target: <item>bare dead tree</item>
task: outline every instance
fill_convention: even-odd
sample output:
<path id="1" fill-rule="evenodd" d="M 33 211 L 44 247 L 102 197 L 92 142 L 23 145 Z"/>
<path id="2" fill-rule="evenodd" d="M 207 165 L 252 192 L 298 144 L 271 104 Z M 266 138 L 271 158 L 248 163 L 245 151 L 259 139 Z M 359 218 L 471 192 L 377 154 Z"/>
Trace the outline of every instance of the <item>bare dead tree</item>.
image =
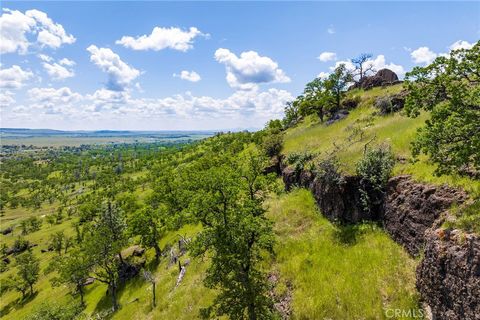
<path id="1" fill-rule="evenodd" d="M 156 280 L 152 273 L 151 272 L 147 270 L 143 270 L 143 275 L 146 281 L 152 284 L 152 292 L 153 296 L 152 297 L 152 301 L 153 307 L 156 307 L 156 291 L 155 293 L 156 285 Z"/>
<path id="2" fill-rule="evenodd" d="M 376 72 L 375 71 L 373 64 L 370 60 L 371 59 L 373 55 L 369 53 L 362 53 L 350 61 L 354 64 L 355 68 L 353 72 L 353 76 L 358 76 L 360 82 L 368 73 L 372 72 Z"/>

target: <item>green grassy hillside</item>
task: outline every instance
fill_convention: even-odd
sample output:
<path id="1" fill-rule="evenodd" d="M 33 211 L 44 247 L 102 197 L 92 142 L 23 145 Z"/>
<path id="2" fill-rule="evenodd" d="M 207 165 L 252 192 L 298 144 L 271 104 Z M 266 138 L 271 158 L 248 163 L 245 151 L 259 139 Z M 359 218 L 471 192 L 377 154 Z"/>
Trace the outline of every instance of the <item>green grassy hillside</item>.
<path id="1" fill-rule="evenodd" d="M 311 116 L 306 118 L 296 126 L 287 130 L 285 136 L 285 140 L 283 152 L 287 155 L 292 153 L 307 152 L 314 152 L 320 157 L 324 154 L 332 152 L 336 145 L 339 149 L 337 154 L 346 172 L 354 173 L 354 164 L 362 157 L 365 143 L 374 144 L 387 143 L 391 145 L 394 152 L 399 160 L 394 170 L 394 174 L 411 174 L 416 180 L 438 184 L 446 183 L 463 188 L 475 195 L 480 195 L 480 181 L 451 175 L 438 177 L 434 175 L 435 165 L 429 163 L 426 157 L 421 156 L 415 163 L 411 155 L 410 146 L 415 136 L 417 129 L 422 126 L 428 118 L 428 114 L 422 113 L 418 118 L 410 118 L 399 112 L 384 116 L 378 114 L 378 110 L 373 106 L 376 98 L 401 91 L 402 84 L 385 88 L 379 87 L 367 91 L 355 90 L 348 92 L 349 97 L 359 96 L 361 101 L 358 107 L 351 111 L 348 117 L 329 125 L 319 122 L 317 117 Z"/>
<path id="2" fill-rule="evenodd" d="M 271 194 L 267 200 L 267 217 L 272 221 L 275 234 L 275 255 L 267 257 L 264 268 L 273 280 L 271 293 L 293 319 L 385 319 L 385 311 L 391 309 L 416 310 L 420 308 L 415 285 L 415 270 L 418 260 L 412 258 L 380 228 L 372 223 L 353 226 L 339 226 L 331 223 L 317 210 L 312 194 L 306 190 L 295 190 L 289 193 Z M 424 156 L 414 162 L 409 148 L 417 130 L 429 116 L 425 113 L 414 119 L 398 113 L 385 116 L 378 115 L 373 103 L 377 97 L 399 92 L 401 85 L 384 88 L 376 88 L 365 92 L 357 90 L 348 92 L 349 97 L 359 96 L 361 102 L 346 118 L 329 125 L 319 122 L 315 116 L 307 117 L 284 133 L 283 154 L 310 152 L 317 154 L 313 161 L 335 150 L 345 172 L 353 173 L 356 163 L 362 156 L 366 144 L 390 143 L 397 158 L 394 174 L 410 173 L 415 179 L 437 184 L 446 183 L 464 188 L 473 195 L 480 195 L 480 182 L 451 175 L 438 177 L 433 174 L 435 168 Z M 205 288 L 203 282 L 209 263 L 208 255 L 202 259 L 190 257 L 188 253 L 181 258 L 182 262 L 190 260 L 185 276 L 178 287 L 176 283 L 179 271 L 177 265 L 169 265 L 168 251 L 158 266 L 153 264 L 154 253 L 151 249 L 147 254 L 146 268 L 152 272 L 157 282 L 156 288 L 157 306 L 153 309 L 151 285 L 140 275 L 122 285 L 119 291 L 120 310 L 108 316 L 111 304 L 106 285 L 96 282 L 86 288 L 86 315 L 96 318 L 127 319 L 198 319 L 200 310 L 210 305 L 218 292 Z M 32 243 L 38 244 L 32 251 L 40 260 L 41 274 L 33 295 L 22 302 L 19 292 L 11 291 L 3 293 L 0 300 L 0 314 L 3 319 L 21 319 L 32 313 L 43 303 L 73 304 L 67 286 L 53 287 L 50 281 L 55 274 L 44 272 L 57 255 L 53 252 L 40 252 L 48 247 L 50 235 L 63 230 L 67 236 L 75 236 L 72 224 L 78 218 L 73 215 L 52 226 L 44 220 L 41 229 L 24 236 Z M 20 233 L 18 225 L 21 220 L 34 216 L 41 218 L 54 213 L 61 204 L 57 201 L 50 203 L 44 202 L 39 209 L 6 208 L 2 218 L 2 230 L 9 226 L 17 225 L 13 235 L 0 235 L 1 242 L 10 247 Z M 160 243 L 162 249 L 177 242 L 180 236 L 194 237 L 201 229 L 201 225 L 185 225 L 179 230 L 167 234 Z M 144 203 L 148 195 L 154 192 L 152 186 L 148 184 L 123 190 L 118 196 L 131 193 L 137 203 Z M 151 174 L 151 167 L 145 166 L 120 175 L 133 181 L 146 178 Z M 208 140 L 190 153 L 181 154 L 178 159 L 186 162 L 199 157 L 208 144 Z M 0 274 L 0 281 L 15 275 L 14 259 L 10 256 L 12 260 L 8 269 Z M 82 186 L 75 182 L 68 196 L 73 199 Z M 62 174 L 55 170 L 47 176 L 51 179 Z M 87 180 L 83 184 L 88 194 L 91 181 Z M 130 245 L 135 244 L 135 239 L 130 238 Z M 26 188 L 17 193 L 28 193 Z"/>
<path id="3" fill-rule="evenodd" d="M 355 226 L 336 226 L 332 224 L 318 212 L 311 192 L 304 189 L 299 189 L 270 200 L 268 217 L 274 221 L 274 228 L 277 238 L 276 255 L 273 271 L 280 274 L 281 283 L 276 288 L 280 295 L 290 293 L 292 297 L 291 306 L 293 319 L 384 319 L 386 310 L 391 309 L 417 310 L 419 308 L 418 297 L 414 286 L 416 261 L 412 258 L 382 230 L 374 225 L 366 224 Z"/>
<path id="4" fill-rule="evenodd" d="M 343 319 L 368 315 L 372 319 L 383 319 L 384 310 L 391 308 L 415 309 L 419 307 L 414 284 L 414 271 L 417 261 L 411 258 L 379 228 L 368 224 L 357 227 L 337 227 L 321 216 L 316 208 L 313 197 L 308 190 L 297 190 L 288 194 L 272 195 L 268 202 L 268 217 L 273 221 L 277 244 L 275 248 L 276 258 L 268 264 L 269 273 L 278 275 L 279 280 L 273 289 L 278 299 L 291 296 L 290 307 L 293 319 L 307 319 L 329 317 L 333 319 Z M 181 258 L 182 262 L 191 259 L 186 274 L 179 286 L 175 286 L 178 275 L 178 266 L 169 264 L 168 254 L 157 267 L 152 263 L 154 251 L 147 251 L 148 267 L 157 279 L 156 293 L 158 305 L 153 309 L 151 286 L 141 276 L 129 281 L 120 289 L 119 300 L 121 307 L 110 319 L 198 319 L 200 309 L 209 305 L 215 296 L 215 292 L 204 287 L 202 283 L 209 259 L 192 258 L 187 255 Z M 4 294 L 0 302 L 3 319 L 21 319 L 33 312 L 43 303 L 71 304 L 73 300 L 66 287 L 52 287 L 50 281 L 54 274 L 42 274 L 36 286 L 37 295 L 19 304 L 20 293 L 12 291 Z M 40 253 L 40 248 L 46 248 L 49 234 L 61 230 L 73 235 L 69 220 L 57 225 L 44 225 L 41 230 L 28 234 L 28 239 L 40 245 L 32 249 L 34 254 L 41 258 L 41 270 L 45 269 L 56 256 L 54 252 Z M 106 315 L 112 306 L 104 284 L 95 283 L 87 287 L 85 313 L 89 315 Z M 162 248 L 179 240 L 179 235 L 192 237 L 200 230 L 198 226 L 187 226 L 178 231 L 169 233 L 160 244 Z M 1 275 L 3 279 L 13 274 L 13 268 Z M 1 236 L 8 243 L 14 240 L 15 236 Z M 21 216 L 29 216 L 32 212 L 24 212 Z"/>

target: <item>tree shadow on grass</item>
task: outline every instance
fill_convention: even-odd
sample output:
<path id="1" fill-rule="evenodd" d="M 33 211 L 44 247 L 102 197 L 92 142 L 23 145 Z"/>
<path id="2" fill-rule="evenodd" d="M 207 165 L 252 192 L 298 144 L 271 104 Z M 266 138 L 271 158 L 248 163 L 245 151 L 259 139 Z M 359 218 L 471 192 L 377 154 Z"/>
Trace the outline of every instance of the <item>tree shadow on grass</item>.
<path id="1" fill-rule="evenodd" d="M 355 245 L 367 230 L 373 230 L 378 227 L 375 223 L 371 222 L 363 222 L 365 223 L 343 225 L 339 224 L 335 225 L 335 228 L 333 234 L 334 240 L 342 245 L 351 246 Z"/>
<path id="2" fill-rule="evenodd" d="M 0 317 L 3 317 L 9 313 L 14 309 L 20 309 L 28 303 L 32 301 L 38 295 L 38 291 L 36 291 L 32 294 L 30 294 L 25 297 L 25 299 L 22 299 L 21 297 L 17 299 L 12 301 L 3 307 L 0 311 Z"/>
<path id="3" fill-rule="evenodd" d="M 129 301 L 125 301 L 121 304 L 122 297 L 125 293 L 131 290 L 135 290 L 142 286 L 146 284 L 141 272 L 134 277 L 130 279 L 123 283 L 120 283 L 117 289 L 117 300 L 119 304 L 120 309 L 128 305 L 138 303 L 140 298 L 133 298 Z M 98 302 L 94 310 L 94 313 L 101 315 L 101 319 L 111 319 L 114 314 L 112 311 L 112 302 L 110 293 L 107 289 L 107 286 L 105 286 L 105 293 L 102 297 Z"/>

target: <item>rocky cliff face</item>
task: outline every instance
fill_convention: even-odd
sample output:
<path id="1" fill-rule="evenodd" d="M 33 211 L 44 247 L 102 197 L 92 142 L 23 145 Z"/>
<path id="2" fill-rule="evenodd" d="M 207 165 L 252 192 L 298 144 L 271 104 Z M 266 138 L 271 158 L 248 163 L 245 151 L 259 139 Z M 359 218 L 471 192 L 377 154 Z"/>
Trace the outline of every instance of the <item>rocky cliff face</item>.
<path id="1" fill-rule="evenodd" d="M 431 308 L 433 319 L 452 320 L 462 319 L 467 320 L 480 320 L 480 237 L 472 235 L 463 235 L 459 232 L 450 232 L 440 229 L 427 231 L 424 256 L 417 270 L 417 287 L 423 299 Z"/>
<path id="2" fill-rule="evenodd" d="M 472 235 L 461 236 L 461 232 L 438 229 L 442 222 L 442 217 L 453 203 L 462 204 L 468 197 L 464 191 L 445 186 L 434 186 L 416 182 L 406 175 L 394 177 L 389 180 L 382 206 L 367 214 L 360 207 L 359 177 L 351 176 L 345 177 L 345 183 L 338 185 L 331 185 L 314 177 L 313 173 L 308 171 L 297 172 L 289 167 L 282 169 L 282 175 L 287 191 L 294 186 L 309 188 L 313 193 L 316 201 L 323 215 L 333 221 L 347 223 L 357 223 L 363 220 L 379 221 L 394 240 L 404 246 L 411 255 L 418 255 L 424 247 L 425 255 L 417 270 L 417 286 L 422 298 L 430 307 L 434 320 L 455 320 L 459 319 L 472 320 L 480 320 L 480 237 Z"/>
<path id="3" fill-rule="evenodd" d="M 446 186 L 436 186 L 423 184 L 414 182 L 410 176 L 402 175 L 390 179 L 387 186 L 382 221 L 384 226 L 387 231 L 395 241 L 403 245 L 408 252 L 412 255 L 417 255 L 425 245 L 425 234 L 426 230 L 432 227 L 434 223 L 452 204 L 464 202 L 467 198 L 466 193 L 461 190 L 456 189 Z"/>

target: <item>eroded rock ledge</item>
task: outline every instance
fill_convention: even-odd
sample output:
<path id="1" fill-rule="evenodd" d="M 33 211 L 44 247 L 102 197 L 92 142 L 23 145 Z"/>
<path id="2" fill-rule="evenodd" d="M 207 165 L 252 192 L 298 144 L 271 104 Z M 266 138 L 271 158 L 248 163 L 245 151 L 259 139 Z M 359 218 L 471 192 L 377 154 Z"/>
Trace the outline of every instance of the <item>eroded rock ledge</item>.
<path id="1" fill-rule="evenodd" d="M 480 239 L 472 235 L 463 235 L 459 232 L 451 232 L 440 229 L 427 231 L 424 257 L 417 269 L 417 287 L 422 297 L 432 310 L 433 319 L 458 320 L 456 319 L 475 320 L 480 319 Z"/>
<path id="2" fill-rule="evenodd" d="M 331 185 L 316 178 L 312 172 L 305 170 L 298 172 L 288 167 L 282 167 L 282 177 L 287 191 L 296 186 L 310 189 L 322 214 L 332 221 L 343 223 L 357 223 L 365 220 L 378 221 L 397 243 L 401 244 L 411 256 L 417 256 L 424 249 L 424 256 L 417 270 L 417 287 L 425 303 L 430 307 L 434 319 L 452 319 L 480 320 L 480 238 L 476 235 L 464 235 L 460 232 L 437 229 L 441 224 L 448 210 L 454 203 L 461 204 L 467 200 L 467 195 L 464 191 L 446 186 L 436 186 L 415 182 L 408 174 L 391 178 L 388 182 L 383 204 L 365 214 L 360 205 L 359 178 L 354 176 L 346 176 L 342 184 Z"/>

